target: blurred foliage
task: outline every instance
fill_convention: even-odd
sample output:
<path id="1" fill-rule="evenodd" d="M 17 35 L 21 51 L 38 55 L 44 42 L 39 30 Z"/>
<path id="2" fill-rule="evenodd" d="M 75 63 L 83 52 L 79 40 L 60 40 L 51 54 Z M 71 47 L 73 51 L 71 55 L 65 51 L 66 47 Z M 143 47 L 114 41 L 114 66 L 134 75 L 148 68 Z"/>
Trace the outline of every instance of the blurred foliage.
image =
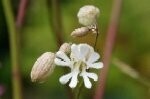
<path id="1" fill-rule="evenodd" d="M 49 0 L 30 0 L 28 6 L 27 11 L 22 29 L 19 32 L 21 36 L 21 54 L 20 52 L 21 60 L 21 65 L 23 89 L 24 99 L 57 99 L 61 98 L 66 99 L 67 97 L 67 93 L 64 86 L 59 83 L 59 78 L 63 73 L 61 68 L 56 68 L 53 75 L 49 77 L 48 81 L 42 84 L 31 83 L 30 76 L 30 72 L 33 65 L 36 59 L 43 53 L 47 51 L 57 52 L 56 39 L 52 28 L 51 7 Z M 150 13 L 149 0 L 124 0 L 123 3 L 120 21 L 117 36 L 116 41 L 113 52 L 113 57 L 116 57 L 129 64 L 135 69 L 142 75 L 146 78 L 150 80 L 150 27 Z M 98 21 L 100 25 L 100 35 L 97 48 L 102 55 L 103 53 L 103 48 L 105 41 L 106 34 L 112 7 L 113 0 L 61 0 L 61 11 L 62 16 L 63 28 L 65 32 L 63 35 L 65 40 L 68 41 L 72 40 L 78 42 L 89 42 L 91 45 L 94 40 L 95 39 L 90 36 L 82 39 L 76 40 L 70 37 L 70 33 L 76 28 L 80 26 L 77 19 L 76 15 L 80 7 L 88 4 L 92 4 L 100 8 L 101 12 L 100 18 Z M 148 99 L 150 96 L 149 89 L 141 84 L 135 80 L 125 75 L 118 69 L 112 64 L 110 64 L 110 70 L 108 76 L 107 86 L 106 88 L 105 99 Z M 4 84 L 6 87 L 6 92 L 2 98 L 3 99 L 11 99 L 11 69 L 8 39 L 8 32 L 4 13 L 2 5 L 0 0 L 0 64 L 3 64 L 0 67 L 0 84 Z M 92 91 L 84 88 L 81 94 L 84 97 L 88 97 L 88 99 L 92 96 Z M 15 15 L 17 11 L 19 0 L 16 0 L 12 3 Z"/>

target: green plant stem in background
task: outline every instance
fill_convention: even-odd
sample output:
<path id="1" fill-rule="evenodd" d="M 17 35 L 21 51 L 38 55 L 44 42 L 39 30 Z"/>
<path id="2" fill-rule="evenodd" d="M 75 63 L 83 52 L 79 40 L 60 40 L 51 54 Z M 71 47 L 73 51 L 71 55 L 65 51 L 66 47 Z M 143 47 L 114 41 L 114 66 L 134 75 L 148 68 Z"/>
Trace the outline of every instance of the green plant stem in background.
<path id="1" fill-rule="evenodd" d="M 150 90 L 150 80 L 149 82 L 148 78 L 143 77 L 145 76 L 140 75 L 140 73 L 138 72 L 130 66 L 127 64 L 116 58 L 114 59 L 113 59 L 112 63 L 123 73 L 136 80 L 146 87 L 147 88 L 149 88 Z"/>
<path id="2" fill-rule="evenodd" d="M 9 39 L 10 45 L 11 55 L 12 75 L 12 87 L 13 95 L 13 99 L 22 99 L 21 86 L 20 74 L 19 69 L 19 59 L 18 55 L 19 55 L 18 51 L 19 51 L 18 47 L 18 43 L 17 34 L 16 27 L 13 14 L 12 11 L 11 4 L 10 0 L 2 0 L 3 5 L 6 19 L 7 25 L 9 32 Z"/>
<path id="3" fill-rule="evenodd" d="M 104 49 L 104 55 L 103 59 L 104 67 L 101 71 L 99 75 L 100 79 L 98 82 L 98 84 L 94 97 L 94 99 L 103 99 L 103 95 L 104 93 L 106 80 L 109 67 L 109 63 L 111 56 L 114 43 L 116 35 L 118 25 L 119 21 L 120 13 L 121 12 L 122 0 L 114 0 L 113 5 L 111 17 L 107 33 L 106 41 Z"/>

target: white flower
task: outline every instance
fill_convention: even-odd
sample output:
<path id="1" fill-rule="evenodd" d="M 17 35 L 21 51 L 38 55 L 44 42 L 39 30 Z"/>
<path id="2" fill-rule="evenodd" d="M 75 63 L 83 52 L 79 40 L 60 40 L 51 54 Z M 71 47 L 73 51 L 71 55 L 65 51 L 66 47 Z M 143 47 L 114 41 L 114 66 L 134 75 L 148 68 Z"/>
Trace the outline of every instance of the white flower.
<path id="1" fill-rule="evenodd" d="M 77 15 L 80 25 L 81 24 L 85 26 L 96 24 L 97 19 L 100 13 L 100 10 L 96 7 L 92 5 L 88 5 L 81 7 Z"/>
<path id="2" fill-rule="evenodd" d="M 93 68 L 98 69 L 103 67 L 103 63 L 101 62 L 97 62 L 100 57 L 98 53 L 94 52 L 94 49 L 90 46 L 86 44 L 82 44 L 76 45 L 77 44 L 72 44 L 71 47 L 70 59 L 64 52 L 60 51 L 59 51 L 56 53 L 55 64 L 61 66 L 66 67 L 70 67 L 71 71 L 71 72 L 67 74 L 62 76 L 59 80 L 61 84 L 66 84 L 71 78 L 70 84 L 69 82 L 69 86 L 72 88 L 75 88 L 78 82 L 78 75 L 83 77 L 85 87 L 87 88 L 91 88 L 92 85 L 89 79 L 90 78 L 91 78 L 95 81 L 99 80 L 98 79 L 98 76 L 94 73 L 90 73 L 86 71 L 90 68 Z"/>

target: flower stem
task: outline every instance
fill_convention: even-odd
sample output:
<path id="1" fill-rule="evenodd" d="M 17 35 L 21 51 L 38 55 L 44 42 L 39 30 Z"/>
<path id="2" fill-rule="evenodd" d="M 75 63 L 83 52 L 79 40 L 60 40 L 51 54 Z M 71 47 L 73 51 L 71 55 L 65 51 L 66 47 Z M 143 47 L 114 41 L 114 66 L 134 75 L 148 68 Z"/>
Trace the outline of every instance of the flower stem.
<path id="1" fill-rule="evenodd" d="M 18 45 L 18 41 L 16 28 L 15 25 L 16 27 L 14 20 L 13 12 L 12 11 L 11 4 L 10 0 L 2 0 L 4 10 L 6 18 L 6 20 L 9 32 L 9 37 L 10 47 L 11 53 L 12 69 L 12 81 L 13 95 L 13 99 L 22 99 L 21 84 L 20 76 L 19 67 L 19 59 L 18 54 L 19 56 L 18 50 L 19 52 Z"/>
<path id="2" fill-rule="evenodd" d="M 94 49 L 96 49 L 96 46 L 98 41 L 99 31 L 97 23 L 96 26 L 96 36 L 94 45 Z"/>
<path id="3" fill-rule="evenodd" d="M 100 81 L 99 79 L 98 84 L 95 94 L 94 99 L 102 99 L 103 97 L 105 86 L 107 75 L 109 67 L 109 63 L 111 56 L 112 50 L 114 43 L 116 35 L 118 24 L 119 19 L 120 15 L 121 8 L 122 2 L 122 0 L 114 0 L 114 4 L 112 9 L 112 13 L 108 29 L 106 40 L 104 51 L 105 51 L 104 54 L 103 60 L 104 64 L 104 68 L 102 70 L 99 75 L 100 75 Z"/>
<path id="4" fill-rule="evenodd" d="M 75 90 L 74 94 L 75 92 L 75 99 L 79 99 L 80 98 L 80 94 L 82 90 L 83 85 L 83 81 L 84 80 L 80 81 L 79 85 L 77 89 L 78 90 Z"/>

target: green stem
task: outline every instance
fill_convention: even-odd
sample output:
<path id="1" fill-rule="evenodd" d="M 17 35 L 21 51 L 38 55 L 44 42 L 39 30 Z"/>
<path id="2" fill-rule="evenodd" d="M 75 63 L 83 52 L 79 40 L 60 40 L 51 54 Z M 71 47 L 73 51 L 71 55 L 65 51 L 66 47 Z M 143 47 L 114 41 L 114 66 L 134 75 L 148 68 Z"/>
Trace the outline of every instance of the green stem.
<path id="1" fill-rule="evenodd" d="M 19 59 L 18 54 L 19 56 L 18 49 L 19 51 L 18 46 L 17 32 L 16 30 L 13 13 L 12 12 L 11 4 L 10 0 L 2 0 L 4 10 L 7 24 L 9 32 L 9 37 L 10 47 L 11 53 L 12 73 L 12 85 L 13 91 L 12 89 L 13 93 L 13 99 L 22 99 L 21 86 L 20 78 L 19 67 Z"/>
<path id="2" fill-rule="evenodd" d="M 82 90 L 83 84 L 83 80 L 82 80 L 79 85 L 77 89 L 78 90 L 75 90 L 74 94 L 75 92 L 75 99 L 79 99 L 80 98 L 80 94 Z"/>
<path id="3" fill-rule="evenodd" d="M 143 77 L 140 73 L 133 68 L 131 68 L 133 67 L 123 62 L 117 58 L 116 58 L 114 59 L 113 59 L 112 63 L 123 73 L 127 75 L 135 80 L 136 80 L 146 87 L 149 88 L 150 88 L 150 80 L 149 82 L 148 78 Z"/>

